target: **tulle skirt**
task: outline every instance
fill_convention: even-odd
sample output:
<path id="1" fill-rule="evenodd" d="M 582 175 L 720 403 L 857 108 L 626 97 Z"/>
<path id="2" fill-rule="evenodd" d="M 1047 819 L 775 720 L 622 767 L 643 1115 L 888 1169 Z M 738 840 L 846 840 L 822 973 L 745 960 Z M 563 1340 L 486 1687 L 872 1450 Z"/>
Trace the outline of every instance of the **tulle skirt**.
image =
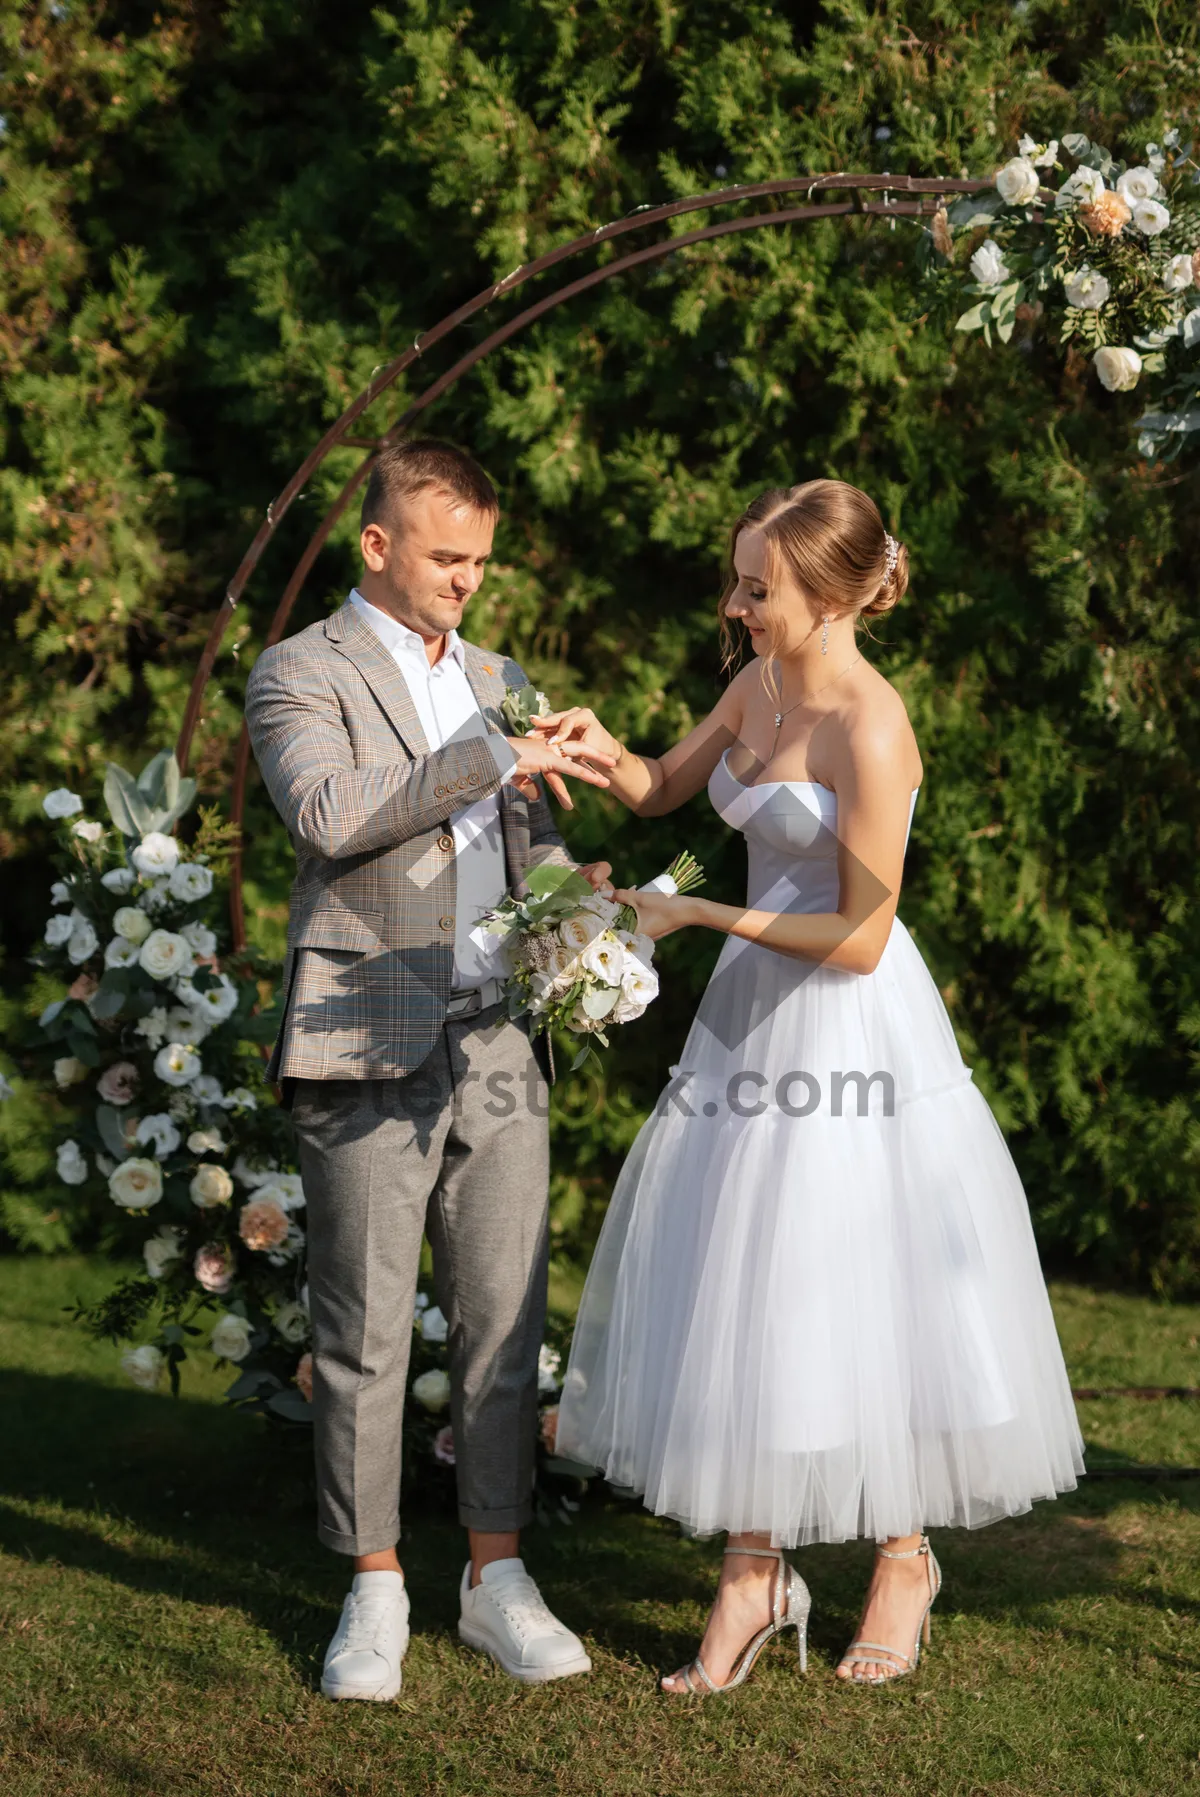
<path id="1" fill-rule="evenodd" d="M 877 970 L 861 977 L 728 940 L 670 1085 L 636 1139 L 615 1189 L 583 1295 L 559 1414 L 557 1451 L 591 1465 L 694 1533 L 763 1532 L 777 1545 L 903 1535 L 936 1525 L 979 1526 L 1073 1487 L 1083 1468 L 1081 1439 L 1019 1177 L 995 1119 L 961 1059 L 942 1000 L 908 932 L 897 917 Z"/>

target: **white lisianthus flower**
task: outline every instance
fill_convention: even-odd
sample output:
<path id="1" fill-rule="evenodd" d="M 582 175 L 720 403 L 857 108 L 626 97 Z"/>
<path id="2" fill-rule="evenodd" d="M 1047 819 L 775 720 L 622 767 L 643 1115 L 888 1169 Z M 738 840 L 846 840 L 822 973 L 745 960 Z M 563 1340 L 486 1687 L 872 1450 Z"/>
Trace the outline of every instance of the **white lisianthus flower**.
<path id="1" fill-rule="evenodd" d="M 302 1305 L 295 1301 L 291 1301 L 282 1305 L 275 1313 L 273 1323 L 276 1331 L 284 1341 L 294 1345 L 302 1343 L 309 1335 L 309 1319 Z"/>
<path id="2" fill-rule="evenodd" d="M 620 905 L 598 893 L 594 893 L 591 897 L 583 901 L 581 910 L 593 913 L 601 919 L 606 926 L 610 926 L 620 909 Z"/>
<path id="3" fill-rule="evenodd" d="M 162 1171 L 156 1160 L 137 1157 L 126 1160 L 117 1166 L 108 1178 L 109 1195 L 118 1206 L 132 1210 L 146 1210 L 161 1200 L 163 1190 Z"/>
<path id="4" fill-rule="evenodd" d="M 1096 350 L 1093 360 L 1098 376 L 1103 386 L 1110 391 L 1126 391 L 1135 387 L 1141 374 L 1142 360 L 1137 351 L 1126 347 L 1106 346 Z"/>
<path id="5" fill-rule="evenodd" d="M 156 1048 L 164 1042 L 168 1033 L 168 1014 L 164 1007 L 155 1007 L 137 1022 L 136 1031 L 143 1036 L 151 1047 Z"/>
<path id="6" fill-rule="evenodd" d="M 1144 236 L 1151 237 L 1161 234 L 1170 223 L 1170 211 L 1157 200 L 1147 199 L 1138 202 L 1132 209 L 1132 223 Z"/>
<path id="7" fill-rule="evenodd" d="M 1071 205 L 1084 206 L 1094 204 L 1105 190 L 1104 177 L 1097 171 L 1088 167 L 1080 167 L 1075 170 L 1062 185 L 1055 196 L 1055 209 L 1062 210 Z"/>
<path id="8" fill-rule="evenodd" d="M 239 1154 L 233 1166 L 233 1174 L 237 1180 L 252 1189 L 274 1180 L 277 1176 L 277 1168 L 273 1162 L 269 1162 L 264 1167 L 250 1166 L 243 1155 Z"/>
<path id="9" fill-rule="evenodd" d="M 76 920 L 81 918 L 81 914 L 74 909 L 70 914 L 53 916 L 48 921 L 45 928 L 43 939 L 48 946 L 55 947 L 65 946 L 71 936 Z"/>
<path id="10" fill-rule="evenodd" d="M 989 238 L 983 242 L 970 259 L 969 267 L 977 282 L 986 286 L 997 286 L 1007 279 L 1009 271 L 1000 248 L 993 239 Z"/>
<path id="11" fill-rule="evenodd" d="M 135 1386 L 148 1391 L 156 1389 L 160 1383 L 166 1363 L 163 1353 L 153 1344 L 146 1344 L 128 1348 L 122 1352 L 120 1362 L 122 1369 Z"/>
<path id="12" fill-rule="evenodd" d="M 52 883 L 50 890 L 51 902 L 56 906 L 70 903 L 70 888 L 66 882 L 60 880 Z"/>
<path id="13" fill-rule="evenodd" d="M 305 1201 L 300 1175 L 275 1173 L 257 1183 L 256 1196 L 257 1201 L 275 1203 L 286 1213 L 302 1208 Z"/>
<path id="14" fill-rule="evenodd" d="M 605 930 L 605 923 L 592 910 L 587 909 L 567 919 L 560 925 L 557 933 L 561 944 L 573 955 L 577 954 Z"/>
<path id="15" fill-rule="evenodd" d="M 151 923 L 145 912 L 137 906 L 123 906 L 118 908 L 113 918 L 113 927 L 116 934 L 139 946 L 145 942 L 152 929 Z"/>
<path id="16" fill-rule="evenodd" d="M 171 872 L 169 878 L 169 890 L 172 897 L 183 903 L 196 902 L 209 896 L 213 887 L 213 875 L 211 869 L 198 863 L 180 863 Z"/>
<path id="17" fill-rule="evenodd" d="M 75 1186 L 85 1182 L 89 1173 L 88 1163 L 79 1146 L 74 1140 L 67 1140 L 58 1146 L 56 1160 L 58 1177 L 64 1184 Z"/>
<path id="18" fill-rule="evenodd" d="M 201 922 L 194 921 L 182 926 L 179 933 L 190 945 L 197 957 L 206 958 L 216 954 L 217 940 L 215 933 Z"/>
<path id="19" fill-rule="evenodd" d="M 194 1011 L 183 1006 L 174 1006 L 166 1013 L 167 1033 L 171 1038 L 185 1042 L 193 1047 L 199 1047 L 211 1032 L 208 1022 Z"/>
<path id="20" fill-rule="evenodd" d="M 81 797 L 64 788 L 59 788 L 47 793 L 43 800 L 43 811 L 49 817 L 56 820 L 70 817 L 82 809 L 83 802 Z"/>
<path id="21" fill-rule="evenodd" d="M 538 1368 L 538 1392 L 543 1395 L 557 1389 L 559 1381 L 558 1376 L 561 1366 L 561 1354 L 549 1345 L 544 1343 L 539 1351 Z"/>
<path id="22" fill-rule="evenodd" d="M 175 838 L 164 833 L 155 831 L 144 836 L 131 852 L 131 858 L 137 871 L 145 878 L 171 874 L 179 862 L 179 847 Z"/>
<path id="23" fill-rule="evenodd" d="M 183 937 L 160 928 L 152 930 L 142 943 L 139 954 L 140 966 L 153 978 L 160 980 L 174 979 L 193 965 L 193 950 Z"/>
<path id="24" fill-rule="evenodd" d="M 158 1159 L 165 1159 L 179 1147 L 181 1140 L 180 1131 L 168 1113 L 162 1112 L 142 1117 L 138 1122 L 134 1140 L 140 1146 L 152 1146 Z"/>
<path id="25" fill-rule="evenodd" d="M 1019 156 L 1010 160 L 995 176 L 995 185 L 1005 203 L 1014 206 L 1022 206 L 1030 204 L 1036 199 L 1040 188 L 1040 178 L 1034 164 L 1025 157 Z"/>
<path id="26" fill-rule="evenodd" d="M 419 1290 L 414 1297 L 414 1324 L 419 1324 L 422 1313 L 430 1307 L 431 1301 L 428 1294 Z"/>
<path id="27" fill-rule="evenodd" d="M 1116 190 L 1132 211 L 1139 202 L 1156 199 L 1160 192 L 1160 185 L 1154 172 L 1146 166 L 1134 166 L 1119 176 L 1116 182 Z"/>
<path id="28" fill-rule="evenodd" d="M 85 1063 L 73 1055 L 54 1060 L 53 1073 L 57 1086 L 62 1089 L 78 1083 L 88 1076 L 89 1070 Z"/>
<path id="29" fill-rule="evenodd" d="M 218 1320 L 210 1339 L 211 1349 L 217 1357 L 236 1362 L 243 1360 L 249 1352 L 253 1330 L 247 1320 L 232 1313 L 226 1313 Z"/>
<path id="30" fill-rule="evenodd" d="M 1110 282 L 1086 263 L 1064 280 L 1064 291 L 1069 305 L 1078 309 L 1097 310 L 1105 304 L 1110 294 Z"/>
<path id="31" fill-rule="evenodd" d="M 256 1110 L 258 1103 L 256 1096 L 246 1087 L 236 1087 L 222 1101 L 222 1108 L 229 1110 Z"/>
<path id="32" fill-rule="evenodd" d="M 91 958 L 99 947 L 99 939 L 91 922 L 85 918 L 81 918 L 75 924 L 66 945 L 68 959 L 75 965 L 79 965 Z"/>
<path id="33" fill-rule="evenodd" d="M 104 826 L 97 821 L 81 819 L 76 821 L 72 826 L 72 834 L 89 843 L 96 843 L 104 833 Z"/>
<path id="34" fill-rule="evenodd" d="M 1168 292 L 1179 292 L 1192 285 L 1194 280 L 1194 266 L 1192 254 L 1186 253 L 1172 256 L 1163 274 L 1163 284 Z"/>
<path id="35" fill-rule="evenodd" d="M 187 1145 L 189 1152 L 196 1154 L 212 1153 L 223 1154 L 227 1146 L 216 1128 L 193 1130 L 189 1135 Z"/>
<path id="36" fill-rule="evenodd" d="M 614 1010 L 614 1022 L 623 1023 L 635 1020 L 658 995 L 659 986 L 658 977 L 654 970 L 628 957 L 622 984 L 622 995 Z"/>
<path id="37" fill-rule="evenodd" d="M 420 1320 L 420 1328 L 423 1339 L 430 1344 L 437 1345 L 445 1343 L 448 1336 L 448 1322 L 439 1306 L 431 1306 L 422 1312 Z"/>
<path id="38" fill-rule="evenodd" d="M 154 879 L 142 893 L 139 901 L 143 909 L 150 913 L 155 914 L 167 907 L 171 902 L 169 890 L 169 879 L 165 876 Z"/>
<path id="39" fill-rule="evenodd" d="M 214 1076 L 202 1074 L 193 1081 L 191 1087 L 193 1097 L 200 1103 L 213 1106 L 221 1106 L 225 1097 L 219 1082 Z"/>
<path id="40" fill-rule="evenodd" d="M 137 964 L 139 957 L 139 950 L 137 944 L 120 935 L 113 937 L 106 947 L 104 953 L 105 966 L 109 968 L 120 968 Z"/>
<path id="41" fill-rule="evenodd" d="M 174 1041 L 161 1049 L 155 1057 L 154 1072 L 165 1084 L 175 1087 L 187 1086 L 200 1075 L 202 1068 L 201 1060 L 192 1047 Z"/>
<path id="42" fill-rule="evenodd" d="M 624 966 L 625 952 L 621 944 L 614 939 L 601 937 L 589 944 L 580 957 L 583 967 L 611 987 L 620 984 Z"/>
<path id="43" fill-rule="evenodd" d="M 226 1169 L 215 1163 L 207 1162 L 200 1165 L 190 1183 L 189 1190 L 192 1201 L 199 1208 L 206 1210 L 220 1207 L 229 1203 L 234 1191 L 233 1181 Z"/>
<path id="44" fill-rule="evenodd" d="M 181 1228 L 164 1224 L 155 1235 L 147 1239 L 143 1245 L 143 1257 L 148 1275 L 154 1279 L 160 1279 L 170 1267 L 182 1260 L 185 1233 Z"/>
<path id="45" fill-rule="evenodd" d="M 101 883 L 111 892 L 122 895 L 131 891 L 136 879 L 135 873 L 129 867 L 120 867 L 109 870 L 101 875 Z"/>
<path id="46" fill-rule="evenodd" d="M 217 976 L 218 983 L 198 990 L 190 978 L 180 979 L 175 988 L 176 995 L 187 1008 L 197 1013 L 206 1020 L 210 1028 L 215 1028 L 228 1019 L 237 1008 L 238 998 L 237 989 L 224 973 Z"/>
<path id="47" fill-rule="evenodd" d="M 412 1395 L 423 1408 L 435 1414 L 445 1409 L 449 1402 L 451 1390 L 448 1374 L 443 1369 L 433 1369 L 415 1378 L 412 1387 Z"/>
<path id="48" fill-rule="evenodd" d="M 1180 332 L 1184 346 L 1188 348 L 1195 348 L 1200 342 L 1200 305 L 1190 310 L 1181 323 Z"/>

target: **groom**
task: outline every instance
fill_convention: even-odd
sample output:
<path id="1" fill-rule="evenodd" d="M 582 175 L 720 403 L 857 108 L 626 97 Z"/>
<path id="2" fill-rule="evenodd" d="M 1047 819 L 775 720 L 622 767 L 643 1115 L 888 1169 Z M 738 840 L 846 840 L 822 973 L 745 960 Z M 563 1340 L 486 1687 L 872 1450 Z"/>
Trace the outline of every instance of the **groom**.
<path id="1" fill-rule="evenodd" d="M 465 641 L 456 628 L 484 575 L 499 509 L 495 489 L 472 457 L 429 439 L 384 449 L 374 462 L 361 511 L 362 577 L 340 610 L 261 654 L 247 682 L 246 715 L 255 756 L 297 854 L 283 982 L 284 1016 L 267 1076 L 281 1082 L 296 1128 L 306 1202 L 320 1539 L 354 1560 L 355 1577 L 323 1666 L 322 1690 L 331 1698 L 391 1699 L 400 1691 L 409 1602 L 397 1554 L 402 1425 L 422 1233 L 430 1238 L 439 1303 L 447 1318 L 459 1511 L 471 1552 L 461 1580 L 459 1635 L 521 1681 L 534 1683 L 591 1669 L 583 1644 L 550 1614 L 519 1556 L 519 1530 L 531 1520 L 538 1363 L 546 1307 L 549 1042 L 510 1018 L 487 949 L 471 933 L 480 913 L 519 887 L 523 868 L 549 860 L 572 865 L 537 778 L 541 775 L 569 808 L 564 778 L 605 787 L 610 756 L 503 734 L 498 723 L 505 686 L 528 683 L 517 663 Z M 581 870 L 600 888 L 612 870 L 601 862 Z"/>

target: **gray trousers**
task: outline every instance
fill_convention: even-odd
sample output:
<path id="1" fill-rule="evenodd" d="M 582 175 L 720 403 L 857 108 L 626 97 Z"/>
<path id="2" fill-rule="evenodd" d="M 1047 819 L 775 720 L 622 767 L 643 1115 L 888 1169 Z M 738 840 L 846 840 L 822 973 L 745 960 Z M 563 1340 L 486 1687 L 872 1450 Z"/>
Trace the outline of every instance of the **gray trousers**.
<path id="1" fill-rule="evenodd" d="M 321 1541 L 336 1551 L 357 1555 L 387 1550 L 398 1540 L 402 1429 L 422 1233 L 431 1241 L 437 1299 L 446 1317 L 460 1521 L 471 1529 L 500 1532 L 520 1528 L 531 1520 L 537 1405 L 537 1366 L 545 1319 L 548 1252 L 548 1088 L 524 1027 L 496 1004 L 470 1017 L 449 1020 L 422 1066 L 400 1079 L 296 1081 L 292 1106 L 307 1207 L 309 1294 L 313 1336 L 313 1398 Z"/>

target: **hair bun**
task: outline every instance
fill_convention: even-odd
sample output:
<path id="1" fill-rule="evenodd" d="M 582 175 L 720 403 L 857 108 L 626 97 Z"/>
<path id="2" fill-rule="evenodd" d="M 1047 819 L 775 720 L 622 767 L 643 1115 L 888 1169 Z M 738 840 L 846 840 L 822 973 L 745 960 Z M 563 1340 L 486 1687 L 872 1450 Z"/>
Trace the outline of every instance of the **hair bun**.
<path id="1" fill-rule="evenodd" d="M 897 541 L 893 570 L 886 576 L 874 598 L 865 605 L 859 615 L 866 617 L 881 616 L 892 610 L 903 597 L 908 587 L 909 567 L 908 551 L 905 543 Z"/>

